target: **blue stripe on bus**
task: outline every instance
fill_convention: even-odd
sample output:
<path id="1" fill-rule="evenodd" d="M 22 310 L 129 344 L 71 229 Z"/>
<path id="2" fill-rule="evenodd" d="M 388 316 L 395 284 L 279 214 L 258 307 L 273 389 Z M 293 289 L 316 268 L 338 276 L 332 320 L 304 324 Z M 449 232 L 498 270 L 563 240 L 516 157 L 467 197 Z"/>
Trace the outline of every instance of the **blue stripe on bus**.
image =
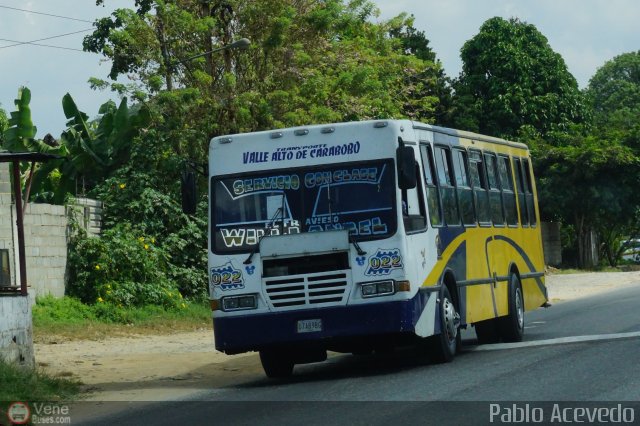
<path id="1" fill-rule="evenodd" d="M 458 237 L 465 232 L 465 228 L 461 226 L 455 227 L 446 227 L 438 228 L 438 235 L 439 235 L 442 247 L 443 253 L 449 245 Z"/>
<path id="2" fill-rule="evenodd" d="M 455 250 L 447 261 L 446 268 L 450 269 L 453 273 L 457 282 L 464 281 L 467 279 L 467 245 L 464 239 Z M 466 231 L 464 227 L 443 227 L 438 230 L 440 239 L 442 246 L 443 253 L 453 241 Z M 466 324 L 466 287 L 458 287 L 459 305 L 459 311 L 461 318 L 461 324 Z"/>
<path id="3" fill-rule="evenodd" d="M 523 260 L 531 272 L 538 272 L 535 267 L 533 263 L 522 247 L 521 247 L 513 240 L 507 237 L 500 235 L 493 236 L 494 240 L 499 240 L 504 241 L 511 245 L 521 256 Z M 537 285 L 542 293 L 547 297 L 547 291 L 545 286 L 540 277 L 534 277 Z"/>

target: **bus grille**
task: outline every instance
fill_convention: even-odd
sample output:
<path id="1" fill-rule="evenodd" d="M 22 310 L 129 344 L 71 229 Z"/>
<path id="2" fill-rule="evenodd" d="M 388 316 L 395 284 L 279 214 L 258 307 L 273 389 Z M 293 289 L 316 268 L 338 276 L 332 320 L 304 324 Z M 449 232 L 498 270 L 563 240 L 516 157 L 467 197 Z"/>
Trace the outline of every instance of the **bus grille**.
<path id="1" fill-rule="evenodd" d="M 285 276 L 264 279 L 264 283 L 267 296 L 271 304 L 276 308 L 283 308 L 305 306 L 321 306 L 329 304 L 334 305 L 346 302 L 346 292 L 349 280 L 349 271 L 333 271 L 310 274 Z"/>

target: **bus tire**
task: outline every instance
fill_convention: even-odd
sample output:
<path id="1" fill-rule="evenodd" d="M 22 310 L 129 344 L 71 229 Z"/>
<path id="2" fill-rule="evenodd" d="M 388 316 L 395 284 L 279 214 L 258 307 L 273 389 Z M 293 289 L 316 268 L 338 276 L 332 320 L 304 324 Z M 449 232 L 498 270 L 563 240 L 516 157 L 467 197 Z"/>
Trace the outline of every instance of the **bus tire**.
<path id="1" fill-rule="evenodd" d="M 498 328 L 497 319 L 492 319 L 481 321 L 474 324 L 474 328 L 476 333 L 477 339 L 479 344 L 491 344 L 496 343 L 500 340 L 500 336 Z"/>
<path id="2" fill-rule="evenodd" d="M 460 331 L 459 333 L 460 318 L 448 288 L 443 284 L 441 288 L 439 296 L 440 302 L 439 310 L 441 329 L 440 333 L 431 337 L 430 354 L 432 361 L 436 363 L 443 363 L 452 361 L 456 353 L 461 341 Z"/>
<path id="3" fill-rule="evenodd" d="M 294 363 L 291 357 L 287 355 L 285 351 L 263 350 L 259 351 L 262 366 L 267 377 L 270 378 L 286 378 L 291 376 L 293 372 Z"/>
<path id="4" fill-rule="evenodd" d="M 524 332 L 524 301 L 520 279 L 516 273 L 511 273 L 509 281 L 508 307 L 509 311 L 508 315 L 499 319 L 499 331 L 504 342 L 517 342 L 522 341 Z"/>

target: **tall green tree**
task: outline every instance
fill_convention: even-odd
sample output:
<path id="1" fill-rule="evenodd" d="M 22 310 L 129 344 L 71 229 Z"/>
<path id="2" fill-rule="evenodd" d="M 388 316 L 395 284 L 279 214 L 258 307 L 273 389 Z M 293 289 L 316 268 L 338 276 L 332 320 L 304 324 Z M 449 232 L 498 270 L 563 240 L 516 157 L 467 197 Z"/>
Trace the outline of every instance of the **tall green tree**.
<path id="1" fill-rule="evenodd" d="M 618 143 L 601 139 L 593 135 L 583 136 L 573 134 L 571 143 L 563 146 L 554 146 L 540 142 L 535 146 L 533 154 L 535 160 L 541 211 L 546 220 L 555 220 L 571 226 L 575 233 L 578 266 L 585 268 L 592 268 L 596 266 L 593 262 L 592 250 L 599 251 L 603 249 L 606 258 L 613 267 L 617 262 L 620 236 L 637 217 L 637 208 L 640 204 L 640 191 L 636 191 L 640 184 L 640 160 L 630 148 Z M 595 235 L 599 236 L 604 246 L 599 244 Z"/>
<path id="2" fill-rule="evenodd" d="M 372 21 L 378 12 L 374 4 L 364 0 L 264 0 L 136 0 L 134 9 L 121 9 L 96 22 L 96 30 L 83 41 L 85 50 L 100 53 L 113 63 L 107 80 L 91 79 L 94 88 L 110 88 L 133 97 L 150 109 L 150 126 L 131 141 L 134 155 L 109 178 L 93 190 L 94 195 L 105 201 L 104 220 L 106 227 L 115 229 L 125 223 L 135 232 L 154 237 L 169 256 L 169 274 L 185 295 L 200 295 L 206 292 L 206 203 L 202 203 L 194 219 L 181 214 L 177 205 L 179 175 L 187 162 L 198 168 L 207 160 L 209 138 L 221 134 L 317 123 L 377 118 L 410 117 L 432 122 L 437 118 L 440 94 L 446 92 L 442 67 L 438 64 L 425 36 L 413 27 L 413 18 L 404 14 L 379 24 Z M 241 38 L 251 39 L 251 46 L 245 50 L 225 50 L 204 54 Z M 117 79 L 125 74 L 135 83 L 123 85 Z"/>
<path id="3" fill-rule="evenodd" d="M 464 44 L 461 50 L 462 71 L 454 84 L 455 93 L 454 104 L 456 118 L 455 123 L 458 127 L 487 134 L 514 138 L 523 126 L 530 127 L 543 136 L 553 131 L 565 130 L 573 123 L 585 122 L 588 112 L 585 102 L 574 77 L 570 74 L 562 57 L 551 48 L 546 38 L 532 25 L 514 18 L 507 20 L 497 17 L 488 20 L 482 25 L 478 34 Z"/>
<path id="4" fill-rule="evenodd" d="M 403 13 L 389 22 L 396 22 L 397 26 L 392 25 L 389 33 L 392 38 L 400 40 L 402 49 L 406 55 L 410 55 L 427 62 L 434 62 L 436 66 L 423 69 L 423 71 L 407 75 L 406 83 L 411 93 L 406 102 L 402 107 L 403 114 L 410 118 L 442 125 L 450 125 L 451 116 L 452 92 L 450 79 L 446 75 L 441 64 L 436 58 L 436 54 L 430 46 L 430 41 L 426 36 L 425 32 L 417 30 L 414 26 L 414 15 L 407 18 L 407 14 Z"/>
<path id="5" fill-rule="evenodd" d="M 215 0 L 204 2 L 193 0 L 136 1 L 137 10 L 118 9 L 112 16 L 97 21 L 95 32 L 84 40 L 85 50 L 101 53 L 113 61 L 109 78 L 114 79 L 123 74 L 135 77 L 139 85 L 134 88 L 107 81 L 92 80 L 96 86 L 133 91 L 135 96 L 148 99 L 158 127 L 167 138 L 174 153 L 193 158 L 204 158 L 209 138 L 220 134 L 330 121 L 341 121 L 385 117 L 411 117 L 433 122 L 436 117 L 440 94 L 445 92 L 442 68 L 436 63 L 425 36 L 413 28 L 413 18 L 405 15 L 380 23 L 370 21 L 378 13 L 373 3 L 363 0 L 342 1 L 338 0 L 314 1 L 269 0 L 261 2 L 245 0 Z M 229 50 L 192 58 L 243 37 L 252 40 L 251 48 L 243 51 Z"/>
<path id="6" fill-rule="evenodd" d="M 631 147 L 640 154 L 640 96 L 640 51 L 627 53 L 617 56 L 600 67 L 590 81 L 587 91 L 594 113 L 594 123 L 599 136 L 621 141 Z"/>

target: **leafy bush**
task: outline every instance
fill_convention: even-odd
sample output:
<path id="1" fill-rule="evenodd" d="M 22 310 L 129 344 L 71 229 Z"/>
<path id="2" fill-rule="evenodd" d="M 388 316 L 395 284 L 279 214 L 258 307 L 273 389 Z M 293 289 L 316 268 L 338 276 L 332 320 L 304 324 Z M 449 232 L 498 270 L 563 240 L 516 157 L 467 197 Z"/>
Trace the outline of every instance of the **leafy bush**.
<path id="1" fill-rule="evenodd" d="M 180 198 L 178 184 L 180 180 L 179 174 L 175 172 L 179 165 L 170 163 L 171 167 L 165 163 L 164 168 L 170 168 L 164 176 L 154 175 L 141 170 L 156 169 L 154 165 L 140 165 L 136 168 L 125 167 L 119 170 L 114 177 L 108 179 L 97 188 L 94 195 L 105 203 L 103 214 L 103 225 L 108 230 L 121 228 L 123 223 L 127 223 L 131 232 L 152 241 L 153 249 L 163 254 L 165 277 L 175 282 L 180 292 L 186 297 L 199 300 L 206 299 L 208 289 L 207 284 L 207 223 L 206 218 L 207 206 L 206 199 L 200 203 L 197 216 L 191 217 L 184 214 L 178 201 Z"/>
<path id="2" fill-rule="evenodd" d="M 70 252 L 68 257 L 69 277 L 68 295 L 77 297 L 86 304 L 107 303 L 117 306 L 140 306 L 148 304 L 167 307 L 177 307 L 183 302 L 175 284 L 167 275 L 166 253 L 155 244 L 155 238 L 137 234 L 127 223 L 105 231 L 101 237 L 88 237 L 82 230 L 77 230 L 70 241 Z"/>

